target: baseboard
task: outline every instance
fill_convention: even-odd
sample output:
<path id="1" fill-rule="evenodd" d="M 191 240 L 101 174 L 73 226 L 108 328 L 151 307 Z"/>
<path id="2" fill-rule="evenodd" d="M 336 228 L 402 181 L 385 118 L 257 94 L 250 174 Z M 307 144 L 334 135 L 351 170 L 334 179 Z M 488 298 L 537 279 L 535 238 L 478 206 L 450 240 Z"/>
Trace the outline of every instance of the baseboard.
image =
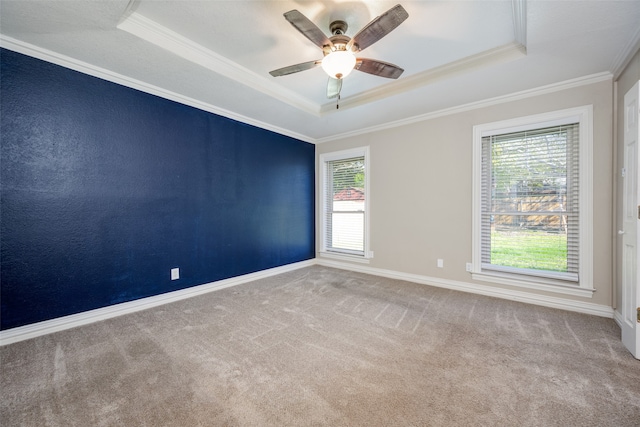
<path id="1" fill-rule="evenodd" d="M 314 265 L 319 265 L 353 271 L 383 277 L 494 297 L 604 317 L 612 318 L 620 325 L 620 315 L 609 306 L 555 297 L 493 287 L 479 284 L 457 281 L 376 268 L 365 265 L 345 263 L 329 259 L 317 258 L 248 274 L 192 287 L 176 291 L 67 316 L 14 328 L 0 332 L 0 346 L 9 344 L 68 329 L 147 309 L 260 279 Z"/>
<path id="2" fill-rule="evenodd" d="M 312 259 L 240 276 L 200 285 L 180 290 L 132 301 L 49 320 L 6 330 L 0 332 L 0 346 L 9 344 L 68 329 L 143 310 L 170 303 L 241 284 L 314 265 L 316 260 Z"/>
<path id="3" fill-rule="evenodd" d="M 537 305 L 610 318 L 614 318 L 614 310 L 609 306 L 549 296 L 500 288 L 474 283 L 457 281 L 420 275 L 406 273 L 390 270 L 375 268 L 364 265 L 349 264 L 332 260 L 317 258 L 315 264 L 389 278 L 460 291 L 478 294 Z"/>
<path id="4" fill-rule="evenodd" d="M 622 328 L 623 318 L 622 319 L 622 315 L 616 308 L 613 313 L 613 318 L 617 325 L 621 328 Z"/>

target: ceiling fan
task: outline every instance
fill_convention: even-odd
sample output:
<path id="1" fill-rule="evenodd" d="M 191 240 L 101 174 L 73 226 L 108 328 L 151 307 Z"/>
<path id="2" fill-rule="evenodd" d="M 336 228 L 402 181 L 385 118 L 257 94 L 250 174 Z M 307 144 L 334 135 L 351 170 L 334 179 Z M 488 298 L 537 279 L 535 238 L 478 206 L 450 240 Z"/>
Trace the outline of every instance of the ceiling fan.
<path id="1" fill-rule="evenodd" d="M 344 34 L 348 27 L 346 21 L 338 20 L 331 22 L 330 29 L 332 36 L 328 37 L 310 20 L 297 10 L 292 10 L 283 14 L 285 19 L 309 40 L 322 49 L 324 55 L 323 59 L 315 60 L 289 66 L 274 70 L 269 73 L 273 76 L 277 77 L 308 70 L 320 65 L 329 76 L 327 88 L 327 98 L 339 97 L 342 86 L 342 79 L 348 75 L 353 69 L 382 77 L 396 79 L 405 71 L 396 65 L 378 60 L 356 57 L 355 54 L 370 46 L 388 34 L 408 18 L 408 12 L 399 4 L 374 19 L 362 29 L 352 38 Z"/>

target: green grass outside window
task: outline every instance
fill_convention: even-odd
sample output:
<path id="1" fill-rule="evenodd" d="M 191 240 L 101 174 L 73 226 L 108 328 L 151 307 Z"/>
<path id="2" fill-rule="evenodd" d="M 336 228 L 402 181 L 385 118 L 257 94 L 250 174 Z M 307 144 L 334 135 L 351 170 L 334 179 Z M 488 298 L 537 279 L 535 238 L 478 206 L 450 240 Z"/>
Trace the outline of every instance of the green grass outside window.
<path id="1" fill-rule="evenodd" d="M 563 233 L 551 233 L 543 231 L 522 230 L 512 231 L 493 230 L 491 236 L 491 264 L 511 267 L 563 272 L 567 272 L 567 236 Z"/>

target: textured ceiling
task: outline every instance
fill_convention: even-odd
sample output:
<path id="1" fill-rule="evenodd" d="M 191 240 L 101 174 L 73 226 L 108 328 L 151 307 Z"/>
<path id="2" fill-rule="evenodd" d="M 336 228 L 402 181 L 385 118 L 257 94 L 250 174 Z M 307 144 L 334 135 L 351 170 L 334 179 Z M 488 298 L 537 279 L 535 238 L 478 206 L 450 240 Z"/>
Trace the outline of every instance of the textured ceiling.
<path id="1" fill-rule="evenodd" d="M 283 13 L 297 8 L 329 36 L 329 22 L 340 18 L 348 23 L 347 35 L 352 36 L 367 23 L 395 5 L 395 1 L 137 1 L 0 1 L 0 41 L 2 46 L 182 102 L 309 141 L 318 142 L 408 120 L 476 102 L 567 81 L 615 73 L 640 44 L 640 1 L 541 1 L 537 0 L 443 1 L 402 1 L 410 17 L 391 33 L 362 52 L 361 56 L 398 64 L 406 70 L 399 80 L 391 80 L 355 71 L 344 80 L 339 111 L 334 100 L 326 99 L 327 77 L 320 67 L 292 75 L 273 78 L 268 71 L 289 65 L 322 58 L 322 52 L 284 19 Z"/>

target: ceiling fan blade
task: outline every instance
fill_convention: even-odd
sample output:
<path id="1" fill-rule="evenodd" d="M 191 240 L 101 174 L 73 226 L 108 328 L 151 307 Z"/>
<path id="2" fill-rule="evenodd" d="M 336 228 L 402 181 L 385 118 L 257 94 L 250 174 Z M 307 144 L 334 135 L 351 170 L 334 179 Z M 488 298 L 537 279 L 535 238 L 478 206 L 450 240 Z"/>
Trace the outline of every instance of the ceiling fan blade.
<path id="1" fill-rule="evenodd" d="M 293 65 L 270 71 L 270 74 L 274 77 L 282 76 L 303 71 L 311 69 L 321 64 L 322 60 L 314 60 L 316 61 L 311 61 Z"/>
<path id="2" fill-rule="evenodd" d="M 347 50 L 350 50 L 355 43 L 359 51 L 363 50 L 378 41 L 392 31 L 410 16 L 400 4 L 398 4 L 373 20 L 362 29 L 351 39 L 347 45 Z"/>
<path id="3" fill-rule="evenodd" d="M 397 79 L 405 70 L 393 64 L 382 61 L 364 58 L 357 58 L 356 66 L 354 68 L 360 71 L 374 75 L 387 78 Z"/>
<path id="4" fill-rule="evenodd" d="M 294 9 L 284 14 L 285 19 L 307 38 L 322 49 L 325 45 L 332 46 L 332 43 L 329 39 L 316 25 L 300 12 Z"/>
<path id="5" fill-rule="evenodd" d="M 342 79 L 334 79 L 336 78 L 329 77 L 328 81 L 327 90 L 327 98 L 331 99 L 336 97 L 340 94 L 342 86 Z"/>

